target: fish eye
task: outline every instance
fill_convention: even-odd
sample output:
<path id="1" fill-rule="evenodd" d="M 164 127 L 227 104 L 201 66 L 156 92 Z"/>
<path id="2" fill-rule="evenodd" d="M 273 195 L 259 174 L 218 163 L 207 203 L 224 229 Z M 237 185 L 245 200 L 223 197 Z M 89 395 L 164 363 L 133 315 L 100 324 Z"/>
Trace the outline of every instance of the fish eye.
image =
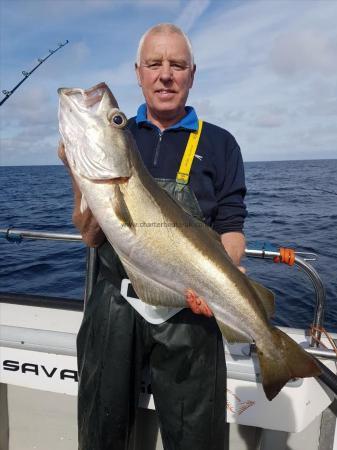
<path id="1" fill-rule="evenodd" d="M 127 122 L 125 115 L 118 110 L 112 110 L 108 115 L 108 119 L 110 123 L 118 128 L 123 128 L 126 126 Z"/>
<path id="2" fill-rule="evenodd" d="M 121 125 L 123 123 L 123 119 L 121 115 L 115 115 L 113 118 L 113 122 L 117 125 Z"/>

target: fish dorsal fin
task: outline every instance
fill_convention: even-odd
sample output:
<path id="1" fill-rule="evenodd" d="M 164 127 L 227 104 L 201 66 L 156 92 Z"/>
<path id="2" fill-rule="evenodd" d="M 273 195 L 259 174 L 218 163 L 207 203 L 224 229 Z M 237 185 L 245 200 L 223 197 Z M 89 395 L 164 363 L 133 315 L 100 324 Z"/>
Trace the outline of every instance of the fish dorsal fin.
<path id="1" fill-rule="evenodd" d="M 114 185 L 115 193 L 113 203 L 113 208 L 115 212 L 116 215 L 122 224 L 127 226 L 131 229 L 134 230 L 135 228 L 130 212 L 124 199 L 123 193 L 122 193 L 118 184 Z"/>
<path id="2" fill-rule="evenodd" d="M 122 263 L 127 273 L 133 287 L 139 298 L 146 303 L 154 306 L 177 307 L 187 307 L 185 295 L 180 295 L 171 289 L 152 279 L 146 276 L 133 266 L 123 257 L 119 255 Z"/>
<path id="3" fill-rule="evenodd" d="M 249 281 L 251 285 L 257 294 L 269 318 L 274 316 L 275 310 L 275 298 L 273 292 L 255 281 L 251 279 L 249 279 Z"/>
<path id="4" fill-rule="evenodd" d="M 252 339 L 240 332 L 234 329 L 227 324 L 225 324 L 219 320 L 217 320 L 217 323 L 221 332 L 221 333 L 225 338 L 227 342 L 231 344 L 236 343 L 248 343 L 252 342 Z"/>

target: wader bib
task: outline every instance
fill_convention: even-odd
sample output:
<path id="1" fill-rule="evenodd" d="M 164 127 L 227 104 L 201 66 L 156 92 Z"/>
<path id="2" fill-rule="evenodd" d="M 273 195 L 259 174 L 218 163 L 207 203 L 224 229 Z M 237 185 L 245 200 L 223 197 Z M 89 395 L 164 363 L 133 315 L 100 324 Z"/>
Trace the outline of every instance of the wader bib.
<path id="1" fill-rule="evenodd" d="M 99 248 L 99 277 L 85 310 L 82 324 L 77 338 L 79 375 L 78 416 L 79 450 L 127 450 L 135 417 L 141 385 L 142 368 L 149 365 L 151 385 L 165 450 L 223 450 L 225 437 L 226 387 L 226 372 L 222 337 L 214 319 L 196 315 L 189 309 L 185 308 L 171 317 L 166 322 L 155 324 L 148 322 L 127 302 L 121 293 L 122 281 L 128 278 L 122 265 L 108 241 Z M 178 179 L 179 171 L 176 180 L 157 179 L 158 183 L 180 202 L 185 209 L 198 218 L 203 218 L 196 198 L 188 183 L 188 173 L 184 183 Z M 131 291 L 130 296 L 137 295 Z"/>

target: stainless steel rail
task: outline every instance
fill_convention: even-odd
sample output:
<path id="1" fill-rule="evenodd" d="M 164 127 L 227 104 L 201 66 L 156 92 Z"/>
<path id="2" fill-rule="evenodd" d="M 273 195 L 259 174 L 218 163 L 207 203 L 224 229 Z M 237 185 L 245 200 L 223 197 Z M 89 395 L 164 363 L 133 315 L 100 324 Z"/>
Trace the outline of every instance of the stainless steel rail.
<path id="1" fill-rule="evenodd" d="M 17 241 L 19 242 L 23 239 L 30 239 L 59 241 L 72 242 L 82 242 L 82 236 L 79 234 L 55 233 L 9 228 L 7 229 L 0 229 L 0 235 L 6 238 L 10 241 Z M 97 249 L 93 248 L 88 248 L 87 252 L 86 273 L 85 285 L 84 302 L 84 307 L 87 301 L 90 296 L 97 277 Z"/>
<path id="2" fill-rule="evenodd" d="M 324 308 L 326 297 L 325 288 L 319 275 L 312 265 L 307 262 L 306 259 L 295 254 L 295 265 L 299 267 L 310 279 L 315 289 L 316 301 L 313 323 L 314 331 L 310 341 L 310 347 L 318 347 L 321 336 L 321 332 L 318 330 L 322 327 L 324 316 Z M 247 257 L 259 258 L 272 260 L 276 257 L 280 257 L 280 253 L 275 251 L 259 250 L 254 250 L 246 249 L 245 253 Z"/>
<path id="3" fill-rule="evenodd" d="M 0 229 L 0 233 L 4 236 L 9 240 L 22 239 L 26 238 L 27 239 L 47 240 L 68 241 L 77 241 L 82 242 L 82 236 L 78 234 L 54 233 L 38 231 L 24 230 L 12 228 L 7 229 Z"/>
<path id="4" fill-rule="evenodd" d="M 309 348 L 305 348 L 306 351 L 311 354 L 320 358 L 332 359 L 337 361 L 337 354 L 333 351 L 335 350 L 327 349 L 320 349 L 311 347 Z"/>

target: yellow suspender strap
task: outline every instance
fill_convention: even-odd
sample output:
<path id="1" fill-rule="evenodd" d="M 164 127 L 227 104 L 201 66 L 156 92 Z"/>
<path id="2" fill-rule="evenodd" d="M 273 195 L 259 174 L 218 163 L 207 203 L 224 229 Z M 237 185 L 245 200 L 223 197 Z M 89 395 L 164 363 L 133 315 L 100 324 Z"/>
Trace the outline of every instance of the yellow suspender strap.
<path id="1" fill-rule="evenodd" d="M 179 170 L 176 177 L 176 182 L 182 184 L 187 184 L 189 180 L 190 172 L 194 157 L 199 141 L 200 136 L 202 131 L 203 121 L 199 119 L 198 124 L 198 131 L 192 131 L 190 134 L 184 153 L 180 166 Z"/>

